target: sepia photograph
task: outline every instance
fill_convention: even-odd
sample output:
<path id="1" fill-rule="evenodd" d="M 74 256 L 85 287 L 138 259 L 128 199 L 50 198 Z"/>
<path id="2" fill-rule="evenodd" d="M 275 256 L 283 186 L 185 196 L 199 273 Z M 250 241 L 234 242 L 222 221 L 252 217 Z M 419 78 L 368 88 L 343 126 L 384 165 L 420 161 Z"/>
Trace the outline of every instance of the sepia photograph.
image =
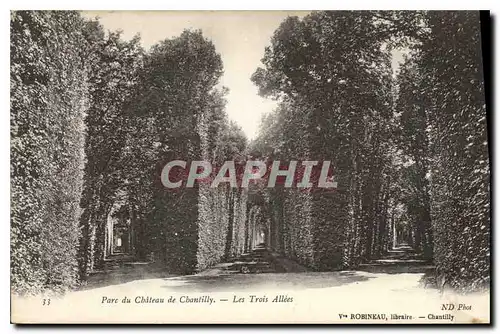
<path id="1" fill-rule="evenodd" d="M 490 191 L 491 124 L 490 49 L 490 11 L 437 10 L 193 11 L 158 11 L 10 10 L 10 264 L 11 324 L 491 324 L 490 307 L 491 264 Z"/>

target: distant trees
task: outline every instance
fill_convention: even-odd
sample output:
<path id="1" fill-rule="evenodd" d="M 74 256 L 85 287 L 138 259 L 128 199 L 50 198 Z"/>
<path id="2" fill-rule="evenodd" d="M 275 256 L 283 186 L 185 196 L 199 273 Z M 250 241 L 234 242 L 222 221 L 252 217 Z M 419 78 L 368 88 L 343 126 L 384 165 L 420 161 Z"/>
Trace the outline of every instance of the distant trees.
<path id="1" fill-rule="evenodd" d="M 418 54 L 414 53 L 402 66 L 397 77 L 398 95 L 396 107 L 399 117 L 399 126 L 396 135 L 397 147 L 401 149 L 403 157 L 401 164 L 401 176 L 399 180 L 401 192 L 399 200 L 405 204 L 408 219 L 412 226 L 412 237 L 409 241 L 415 250 L 423 253 L 425 259 L 432 259 L 433 246 L 431 225 L 430 188 L 430 162 L 428 130 L 429 123 L 428 114 L 428 102 L 420 87 L 424 84 L 418 60 Z"/>

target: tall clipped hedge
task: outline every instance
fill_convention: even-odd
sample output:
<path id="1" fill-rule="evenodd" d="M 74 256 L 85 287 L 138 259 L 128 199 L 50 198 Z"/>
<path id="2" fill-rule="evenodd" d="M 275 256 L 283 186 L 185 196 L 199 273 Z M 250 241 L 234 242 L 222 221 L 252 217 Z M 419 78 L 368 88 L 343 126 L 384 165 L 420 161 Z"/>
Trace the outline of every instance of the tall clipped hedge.
<path id="1" fill-rule="evenodd" d="M 128 108 L 130 137 L 128 159 L 124 158 L 130 182 L 128 186 L 135 211 L 141 215 L 141 229 L 145 232 L 139 241 L 149 253 L 153 253 L 156 260 L 164 264 L 166 269 L 174 272 L 191 273 L 216 263 L 231 255 L 233 249 L 232 236 L 235 227 L 240 228 L 233 219 L 245 219 L 240 211 L 246 209 L 233 210 L 237 199 L 232 190 L 224 188 L 212 189 L 203 184 L 196 183 L 194 188 L 166 189 L 160 181 L 161 171 L 168 161 L 180 159 L 189 162 L 199 160 L 207 160 L 220 166 L 222 162 L 242 152 L 245 147 L 245 138 L 230 125 L 224 110 L 224 92 L 215 88 L 222 74 L 222 61 L 212 42 L 206 39 L 200 31 L 185 31 L 178 37 L 165 40 L 155 45 L 144 57 L 144 66 L 139 75 L 137 88 Z"/>
<path id="2" fill-rule="evenodd" d="M 184 31 L 181 36 L 158 43 L 147 54 L 141 49 L 139 37 L 125 42 L 116 31 L 106 33 L 98 21 L 84 21 L 77 12 L 22 11 L 11 14 L 11 55 L 12 219 L 11 223 L 12 275 L 13 290 L 20 293 L 36 293 L 45 289 L 60 290 L 73 287 L 95 270 L 102 268 L 105 260 L 106 228 L 111 208 L 119 200 L 126 204 L 134 228 L 134 255 L 141 259 L 153 258 L 162 261 L 168 271 L 186 273 L 201 269 L 242 252 L 244 247 L 244 226 L 246 218 L 246 192 L 225 187 L 212 189 L 202 186 L 170 192 L 160 183 L 160 173 L 166 161 L 179 158 L 188 161 L 207 159 L 219 163 L 242 155 L 247 142 L 240 129 L 230 123 L 224 110 L 224 91 L 215 89 L 222 72 L 222 62 L 212 43 L 203 37 L 200 31 Z"/>
<path id="3" fill-rule="evenodd" d="M 87 57 L 86 61 L 90 68 L 88 79 L 90 104 L 86 119 L 87 135 L 85 146 L 86 159 L 83 191 L 81 205 L 83 210 L 80 220 L 81 234 L 79 252 L 79 261 L 80 273 L 83 279 L 93 270 L 97 268 L 102 268 L 105 255 L 105 227 L 113 205 L 117 200 L 119 191 L 124 189 L 129 176 L 128 170 L 129 164 L 125 163 L 129 158 L 126 154 L 126 146 L 132 128 L 128 126 L 130 121 L 127 108 L 135 91 L 139 73 L 142 67 L 142 56 L 143 52 L 137 37 L 129 41 L 123 41 L 120 37 L 120 33 L 112 32 L 105 34 L 104 29 L 97 21 L 88 21 L 83 30 L 89 47 L 85 50 Z"/>
<path id="4" fill-rule="evenodd" d="M 76 247 L 78 240 L 79 203 L 81 194 L 84 157 L 83 153 L 84 137 L 84 114 L 88 106 L 87 73 L 80 51 L 84 43 L 81 32 L 83 22 L 78 13 L 61 11 L 16 11 L 11 13 L 11 272 L 12 290 L 18 293 L 36 293 L 48 288 L 60 290 L 74 286 L 77 281 Z"/>
<path id="5" fill-rule="evenodd" d="M 423 42 L 421 63 L 424 79 L 423 93 L 429 98 L 429 130 L 431 146 L 431 212 L 435 243 L 434 250 L 439 285 L 466 290 L 477 290 L 488 286 L 490 277 L 490 207 L 489 186 L 490 182 L 486 116 L 482 65 L 479 12 L 429 12 L 428 16 L 429 38 Z"/>
<path id="6" fill-rule="evenodd" d="M 490 226 L 489 165 L 485 98 L 484 91 L 479 13 L 463 11 L 431 12 L 424 12 L 421 18 L 424 28 L 397 78 L 399 88 L 397 109 L 401 114 L 401 147 L 404 154 L 410 156 L 413 163 L 401 168 L 402 200 L 406 207 L 405 214 L 410 223 L 416 227 L 414 235 L 415 247 L 421 241 L 424 253 L 432 255 L 436 268 L 436 276 L 439 287 L 467 291 L 480 290 L 489 287 L 490 273 Z"/>
<path id="7" fill-rule="evenodd" d="M 235 257 L 244 251 L 244 229 L 246 221 L 246 190 L 231 188 L 227 183 L 222 183 L 216 188 L 212 188 L 209 183 L 201 183 L 198 189 L 198 231 L 197 254 L 197 270 L 201 270 L 221 262 Z M 224 91 L 214 90 L 211 95 L 211 101 L 199 119 L 197 126 L 197 130 L 200 135 L 201 157 L 206 161 L 210 161 L 214 169 L 214 174 L 225 161 L 241 158 L 246 148 L 246 139 L 239 127 L 229 121 L 227 115 L 224 110 L 225 102 L 223 98 Z"/>
<path id="8" fill-rule="evenodd" d="M 315 12 L 301 19 L 294 17 L 287 18 L 275 32 L 262 60 L 264 67 L 257 69 L 252 78 L 262 95 L 276 98 L 282 102 L 275 115 L 264 120 L 260 137 L 256 143 L 256 149 L 261 150 L 266 157 L 287 160 L 331 160 L 338 187 L 334 193 L 318 193 L 307 199 L 296 190 L 277 193 L 279 201 L 272 200 L 274 222 L 284 233 L 283 252 L 316 269 L 329 270 L 354 266 L 381 254 L 380 243 L 382 239 L 387 208 L 384 204 L 387 191 L 388 176 L 391 172 L 391 162 L 388 155 L 392 101 L 390 57 L 388 51 L 382 47 L 385 37 L 373 24 L 373 14 L 369 12 Z"/>
<path id="9" fill-rule="evenodd" d="M 333 161 L 339 189 L 334 195 L 313 197 L 313 238 L 305 244 L 314 246 L 313 268 L 354 267 L 361 262 L 379 257 L 386 251 L 394 230 L 403 226 L 409 233 L 405 240 L 425 259 L 434 259 L 439 285 L 466 290 L 476 290 L 488 286 L 490 275 L 489 165 L 479 17 L 477 12 L 443 12 L 317 12 L 300 19 L 291 17 L 285 20 L 276 31 L 262 61 L 265 67 L 257 69 L 253 77 L 262 95 L 276 97 L 288 111 L 278 108 L 274 114 L 265 118 L 260 135 L 254 146 L 268 158 L 293 158 L 295 154 L 317 155 Z M 286 234 L 274 243 L 294 257 L 295 250 L 282 248 L 283 240 L 292 239 L 295 245 L 302 240 L 294 237 L 294 213 L 287 212 L 305 202 L 293 198 L 293 194 L 274 191 L 271 195 L 271 221 Z M 388 50 L 383 45 L 409 47 L 412 51 L 394 83 Z M 308 140 L 307 152 L 298 148 L 296 142 Z M 296 123 L 309 125 L 304 134 L 299 131 Z M 298 218 L 307 225 L 311 217 Z"/>

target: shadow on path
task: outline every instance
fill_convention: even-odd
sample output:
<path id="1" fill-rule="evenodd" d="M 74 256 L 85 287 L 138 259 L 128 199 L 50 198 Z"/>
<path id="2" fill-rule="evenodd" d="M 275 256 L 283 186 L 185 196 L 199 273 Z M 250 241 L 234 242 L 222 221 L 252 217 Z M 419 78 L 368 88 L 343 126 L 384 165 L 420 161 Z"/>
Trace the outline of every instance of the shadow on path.
<path id="1" fill-rule="evenodd" d="M 165 284 L 161 287 L 176 291 L 187 291 L 220 292 L 243 291 L 254 291 L 257 289 L 287 289 L 296 290 L 316 288 L 326 288 L 339 286 L 351 283 L 366 281 L 373 277 L 357 272 L 340 271 L 336 272 L 313 272 L 291 273 L 271 273 L 249 274 L 225 274 L 214 276 L 199 276 L 195 275 L 170 278 L 165 279 Z"/>
<path id="2" fill-rule="evenodd" d="M 118 268 L 114 268 L 111 270 L 105 270 L 92 273 L 86 282 L 77 289 L 78 291 L 87 290 L 126 283 L 137 280 L 153 279 L 158 278 L 174 277 L 179 275 L 170 274 L 166 272 L 164 266 L 146 262 L 130 262 L 128 263 L 122 263 Z"/>
<path id="3" fill-rule="evenodd" d="M 184 292 L 192 291 L 213 292 L 254 291 L 260 289 L 289 289 L 294 290 L 336 287 L 353 283 L 355 284 L 373 279 L 382 274 L 415 274 L 420 273 L 430 277 L 433 272 L 434 266 L 428 261 L 423 260 L 409 248 L 394 249 L 380 259 L 373 260 L 361 265 L 353 271 L 314 272 L 292 260 L 271 252 L 263 247 L 258 247 L 251 252 L 240 256 L 227 263 L 220 263 L 197 274 L 181 276 L 177 274 L 167 273 L 164 267 L 160 264 L 126 261 L 114 264 L 103 271 L 94 273 L 89 278 L 86 285 L 82 286 L 77 290 L 87 290 L 142 280 L 157 279 L 161 288 Z"/>
<path id="4" fill-rule="evenodd" d="M 358 269 L 364 271 L 371 273 L 397 274 L 404 273 L 427 273 L 432 272 L 435 267 L 430 260 L 426 260 L 423 256 L 423 254 L 415 252 L 409 245 L 402 245 L 390 250 L 380 258 L 361 264 Z"/>

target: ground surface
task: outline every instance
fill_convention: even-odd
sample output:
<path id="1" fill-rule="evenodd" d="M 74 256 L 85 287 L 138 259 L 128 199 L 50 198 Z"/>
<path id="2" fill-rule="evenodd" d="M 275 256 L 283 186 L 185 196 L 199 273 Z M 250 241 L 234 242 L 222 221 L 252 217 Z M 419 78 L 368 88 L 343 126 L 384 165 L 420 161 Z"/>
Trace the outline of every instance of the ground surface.
<path id="1" fill-rule="evenodd" d="M 421 283 L 422 273 L 372 273 L 364 271 L 340 271 L 336 272 L 267 273 L 195 275 L 133 280 L 129 282 L 73 292 L 61 298 L 53 298 L 49 307 L 42 307 L 40 299 L 13 301 L 13 321 L 43 322 L 144 323 L 291 323 L 378 323 L 452 323 L 489 322 L 489 298 L 488 294 L 463 296 L 441 293 L 435 289 L 425 288 Z M 442 311 L 442 304 L 455 304 L 454 311 Z M 362 319 L 367 314 L 374 314 L 385 319 Z M 145 302 L 143 298 L 162 299 L 161 303 Z M 461 303 L 472 308 L 467 311 L 457 310 Z M 392 319 L 393 314 L 406 319 Z M 169 303 L 170 298 L 175 298 L 174 303 Z M 124 302 L 124 298 L 128 298 L 128 303 Z"/>
<path id="2" fill-rule="evenodd" d="M 481 294 L 462 296 L 447 292 L 440 292 L 423 279 L 425 272 L 432 271 L 432 264 L 419 260 L 417 256 L 408 256 L 407 251 L 397 250 L 384 258 L 364 264 L 356 271 L 312 272 L 288 259 L 284 259 L 260 249 L 194 275 L 175 276 L 166 274 L 156 267 L 146 263 L 128 263 L 108 272 L 94 275 L 88 286 L 81 290 L 69 293 L 60 298 L 52 297 L 50 307 L 42 306 L 42 297 L 13 301 L 12 318 L 35 322 L 146 323 L 296 323 L 377 323 L 464 323 L 489 321 L 489 294 Z M 454 305 L 452 310 L 444 310 L 442 305 Z M 375 314 L 376 319 L 364 319 L 370 314 Z M 466 305 L 468 310 L 460 309 L 460 305 Z"/>

